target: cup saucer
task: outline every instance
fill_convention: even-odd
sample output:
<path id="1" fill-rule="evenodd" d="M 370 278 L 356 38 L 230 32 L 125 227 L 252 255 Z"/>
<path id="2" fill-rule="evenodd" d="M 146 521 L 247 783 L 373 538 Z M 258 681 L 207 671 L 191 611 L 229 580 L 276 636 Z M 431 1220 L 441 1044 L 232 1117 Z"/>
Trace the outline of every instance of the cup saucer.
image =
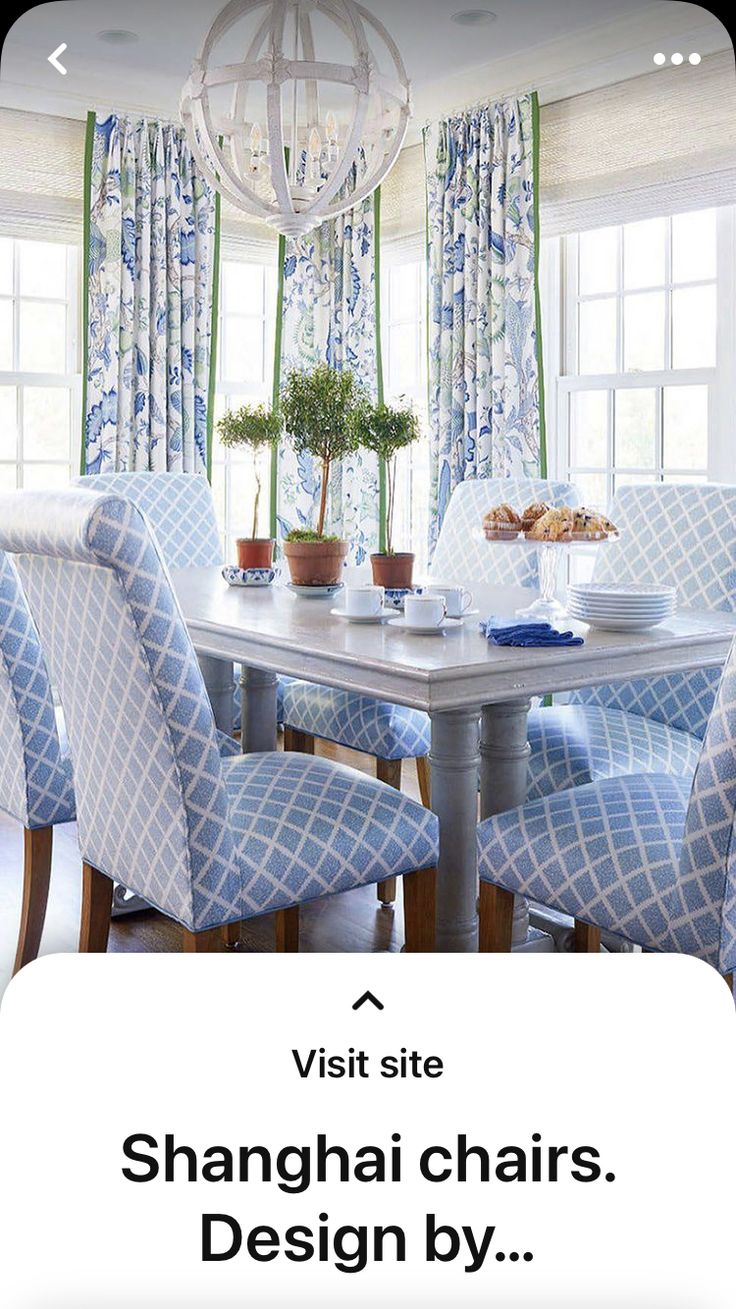
<path id="1" fill-rule="evenodd" d="M 382 623 L 393 616 L 396 611 L 392 608 L 383 608 L 379 614 L 365 616 L 348 614 L 344 608 L 334 608 L 329 611 L 331 615 L 349 622 L 360 624 L 371 624 Z"/>
<path id="2" fill-rule="evenodd" d="M 464 620 L 457 618 L 444 618 L 440 624 L 432 627 L 415 625 L 407 621 L 405 617 L 393 617 L 388 620 L 388 625 L 413 634 L 426 636 L 437 635 L 443 635 L 448 632 L 462 628 Z"/>

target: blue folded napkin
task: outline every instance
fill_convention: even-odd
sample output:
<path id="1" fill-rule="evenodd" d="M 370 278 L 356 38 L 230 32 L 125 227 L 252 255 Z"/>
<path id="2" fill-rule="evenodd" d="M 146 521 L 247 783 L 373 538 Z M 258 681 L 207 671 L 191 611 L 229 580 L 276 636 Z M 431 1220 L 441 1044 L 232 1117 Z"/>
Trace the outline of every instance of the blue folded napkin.
<path id="1" fill-rule="evenodd" d="M 479 624 L 480 630 L 490 641 L 499 646 L 534 647 L 578 646 L 584 644 L 584 638 L 569 631 L 561 632 L 544 622 L 505 624 L 494 618 L 490 619 Z"/>

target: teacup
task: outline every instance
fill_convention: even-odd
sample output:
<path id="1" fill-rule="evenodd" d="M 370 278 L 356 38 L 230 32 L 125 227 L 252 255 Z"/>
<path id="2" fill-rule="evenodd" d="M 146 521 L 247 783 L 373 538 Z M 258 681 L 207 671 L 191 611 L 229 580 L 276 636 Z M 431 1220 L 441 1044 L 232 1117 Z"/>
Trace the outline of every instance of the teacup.
<path id="1" fill-rule="evenodd" d="M 444 595 L 438 594 L 428 594 L 423 592 L 419 594 L 408 594 L 405 599 L 404 608 L 405 621 L 410 626 L 429 629 L 441 626 L 446 616 L 447 612 Z"/>
<path id="2" fill-rule="evenodd" d="M 365 585 L 364 586 L 346 587 L 344 595 L 344 604 L 345 612 L 348 616 L 358 618 L 366 618 L 377 617 L 381 615 L 384 603 L 384 588 L 379 586 Z"/>
<path id="3" fill-rule="evenodd" d="M 422 588 L 422 595 L 444 595 L 447 608 L 447 618 L 460 618 L 467 613 L 473 602 L 473 595 L 471 591 L 467 591 L 464 586 L 442 586 L 436 584 L 432 586 L 426 586 Z"/>

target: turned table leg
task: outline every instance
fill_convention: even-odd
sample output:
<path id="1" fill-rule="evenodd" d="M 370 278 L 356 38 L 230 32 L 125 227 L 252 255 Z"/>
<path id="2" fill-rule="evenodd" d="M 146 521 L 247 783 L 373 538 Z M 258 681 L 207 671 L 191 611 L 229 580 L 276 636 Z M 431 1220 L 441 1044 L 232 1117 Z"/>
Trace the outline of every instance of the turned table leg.
<path id="1" fill-rule="evenodd" d="M 527 721 L 530 704 L 529 699 L 483 706 L 481 717 L 480 768 L 480 798 L 481 820 L 526 803 L 528 788 L 528 762 L 531 751 L 527 738 Z M 514 904 L 512 947 L 517 946 L 526 940 L 529 928 L 529 907 L 525 897 L 516 896 Z"/>
<path id="2" fill-rule="evenodd" d="M 241 736 L 243 753 L 276 751 L 277 747 L 277 695 L 278 677 L 270 671 L 243 666 L 241 678 Z"/>
<path id="3" fill-rule="evenodd" d="M 479 729 L 479 710 L 464 709 L 433 713 L 430 759 L 432 808 L 439 818 L 439 858 L 437 874 L 437 926 L 436 949 L 440 952 L 472 952 L 478 949 L 477 897 L 478 893 L 476 832 L 478 808 Z"/>
<path id="4" fill-rule="evenodd" d="M 207 655 L 198 655 L 198 661 L 210 702 L 212 706 L 216 727 L 228 735 L 233 735 L 234 720 L 233 716 L 234 712 L 233 694 L 234 688 L 233 663 Z"/>

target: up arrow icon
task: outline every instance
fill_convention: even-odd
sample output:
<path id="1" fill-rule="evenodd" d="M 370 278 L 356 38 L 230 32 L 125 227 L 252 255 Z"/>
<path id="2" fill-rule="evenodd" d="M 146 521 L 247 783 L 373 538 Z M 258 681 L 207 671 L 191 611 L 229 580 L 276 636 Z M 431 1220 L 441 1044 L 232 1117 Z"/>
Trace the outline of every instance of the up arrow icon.
<path id="1" fill-rule="evenodd" d="M 357 1010 L 362 1007 L 362 1005 L 369 1001 L 380 1011 L 384 1009 L 384 1005 L 376 998 L 370 990 L 366 990 L 356 1001 L 352 1006 L 353 1010 Z"/>

